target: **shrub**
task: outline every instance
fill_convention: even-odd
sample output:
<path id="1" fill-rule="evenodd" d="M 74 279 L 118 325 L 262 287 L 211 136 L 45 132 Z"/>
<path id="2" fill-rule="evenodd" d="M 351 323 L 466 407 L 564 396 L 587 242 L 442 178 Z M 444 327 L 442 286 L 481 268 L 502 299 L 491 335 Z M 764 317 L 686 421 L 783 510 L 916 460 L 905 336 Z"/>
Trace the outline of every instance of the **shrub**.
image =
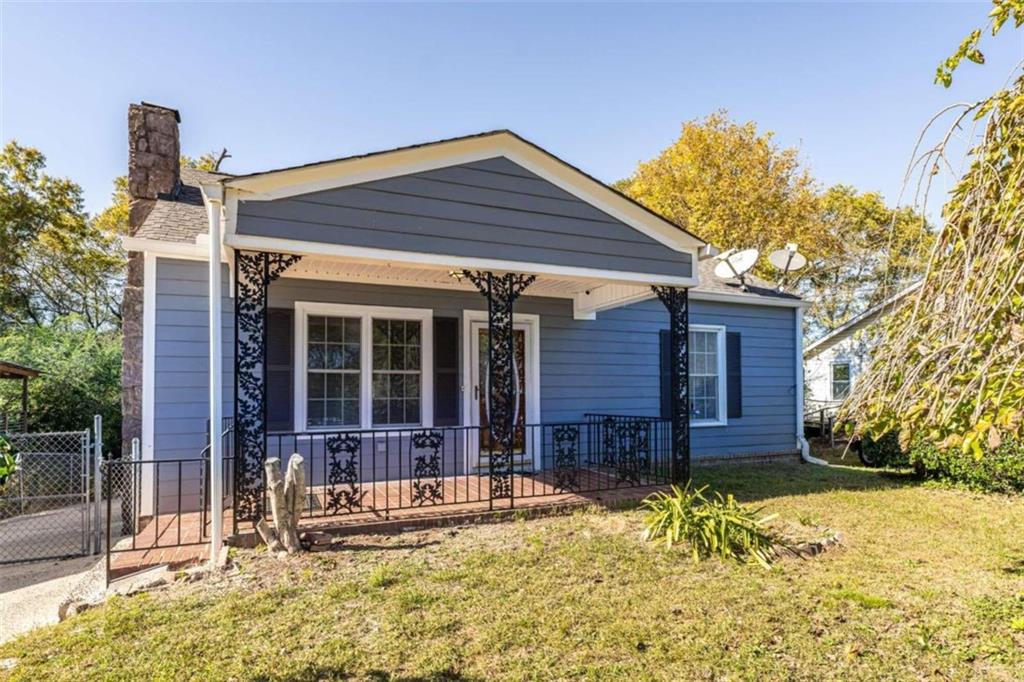
<path id="1" fill-rule="evenodd" d="M 713 556 L 742 561 L 753 560 L 767 569 L 776 555 L 774 548 L 775 539 L 765 526 L 772 516 L 759 518 L 762 508 L 751 509 L 737 502 L 731 494 L 725 497 L 715 491 L 710 499 L 703 494 L 707 486 L 695 490 L 689 484 L 683 489 L 673 485 L 671 493 L 657 492 L 646 498 L 640 506 L 646 510 L 644 538 L 651 541 L 665 541 L 666 548 L 684 542 L 690 545 L 694 561 Z"/>
<path id="2" fill-rule="evenodd" d="M 911 466 L 907 456 L 902 450 L 899 443 L 899 431 L 891 431 L 876 439 L 866 435 L 860 440 L 860 447 L 862 451 L 862 460 L 872 466 L 899 468 Z"/>
<path id="3" fill-rule="evenodd" d="M 120 451 L 121 409 L 121 332 L 101 332 L 90 328 L 74 317 L 65 317 L 45 327 L 30 325 L 10 328 L 0 332 L 0 358 L 39 368 L 44 374 L 29 381 L 29 430 L 38 432 L 49 431 L 78 431 L 92 428 L 94 414 L 102 414 L 104 423 L 104 449 L 116 453 Z M 0 382 L 0 405 L 19 400 L 20 382 Z"/>
<path id="4" fill-rule="evenodd" d="M 964 485 L 973 489 L 1005 493 L 1024 492 L 1024 440 L 1005 441 L 999 447 L 983 452 L 981 457 L 963 453 L 960 447 L 941 449 L 931 443 L 915 442 L 911 447 L 908 457 L 911 464 L 921 471 L 928 477 Z"/>

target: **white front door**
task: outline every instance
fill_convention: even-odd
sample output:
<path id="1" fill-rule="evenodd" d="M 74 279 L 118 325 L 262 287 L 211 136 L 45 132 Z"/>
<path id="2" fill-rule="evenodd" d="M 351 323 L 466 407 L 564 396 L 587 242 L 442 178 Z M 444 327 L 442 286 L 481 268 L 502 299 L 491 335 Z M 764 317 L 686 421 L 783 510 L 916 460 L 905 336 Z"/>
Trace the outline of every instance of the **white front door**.
<path id="1" fill-rule="evenodd" d="M 514 421 L 516 426 L 514 452 L 518 455 L 532 456 L 526 425 L 538 423 L 538 398 L 535 394 L 538 384 L 538 353 L 536 347 L 536 319 L 513 322 L 515 371 L 513 386 L 516 398 L 515 402 Z M 468 423 L 474 426 L 487 426 L 490 410 L 488 375 L 488 355 L 489 333 L 485 315 L 483 319 L 468 319 L 468 374 L 470 381 L 467 387 Z M 470 439 L 470 466 L 477 466 L 481 453 L 487 453 L 490 447 L 489 434 L 486 430 L 481 430 Z"/>

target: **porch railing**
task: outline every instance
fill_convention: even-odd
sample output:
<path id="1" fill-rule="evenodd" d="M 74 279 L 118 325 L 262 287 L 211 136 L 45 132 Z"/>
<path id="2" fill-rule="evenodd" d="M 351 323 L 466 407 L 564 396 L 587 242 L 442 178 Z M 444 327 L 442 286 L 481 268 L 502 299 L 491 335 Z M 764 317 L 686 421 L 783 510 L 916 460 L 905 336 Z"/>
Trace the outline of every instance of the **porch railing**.
<path id="1" fill-rule="evenodd" d="M 304 516 L 310 518 L 360 514 L 388 518 L 396 510 L 485 503 L 488 509 L 514 506 L 516 500 L 571 494 L 586 495 L 625 488 L 661 485 L 669 482 L 671 450 L 670 422 L 665 419 L 608 415 L 587 415 L 583 422 L 525 425 L 515 430 L 511 471 L 491 472 L 492 445 L 488 427 L 468 426 L 374 430 L 357 430 L 272 434 L 267 436 L 267 455 L 285 461 L 293 452 L 304 456 L 309 492 Z M 492 490 L 492 474 L 503 478 L 503 484 Z"/>
<path id="2" fill-rule="evenodd" d="M 570 495 L 599 497 L 609 491 L 669 484 L 672 443 L 670 421 L 658 418 L 589 414 L 580 422 L 520 426 L 515 430 L 511 471 L 497 472 L 503 483 L 492 489 L 490 429 L 476 426 L 274 433 L 266 437 L 267 456 L 287 460 L 293 452 L 304 457 L 308 490 L 303 518 L 352 517 L 353 522 L 387 519 L 401 509 L 407 515 L 441 506 L 456 512 L 515 507 L 516 501 Z M 104 461 L 108 577 L 113 557 L 130 551 L 163 561 L 163 553 L 151 551 L 207 543 L 210 535 L 209 457 L 206 449 L 193 457 L 169 459 L 140 459 L 133 457 Z M 235 532 L 248 528 L 250 522 L 234 513 L 236 453 L 232 425 L 227 419 L 222 428 L 225 518 Z"/>

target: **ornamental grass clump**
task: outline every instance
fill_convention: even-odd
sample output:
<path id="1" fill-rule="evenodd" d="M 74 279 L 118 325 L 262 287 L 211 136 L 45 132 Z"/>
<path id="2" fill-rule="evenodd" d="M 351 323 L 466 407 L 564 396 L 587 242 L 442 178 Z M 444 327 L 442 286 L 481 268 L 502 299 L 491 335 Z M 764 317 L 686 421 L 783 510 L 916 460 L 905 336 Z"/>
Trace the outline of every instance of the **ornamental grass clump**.
<path id="1" fill-rule="evenodd" d="M 644 538 L 649 541 L 664 542 L 667 548 L 683 543 L 689 545 L 694 561 L 714 556 L 739 561 L 753 561 L 768 569 L 776 556 L 776 539 L 766 525 L 775 515 L 761 516 L 762 508 L 751 508 L 737 502 L 731 494 L 725 497 L 714 491 L 710 497 L 704 495 L 707 486 L 695 490 L 688 484 L 684 489 L 672 485 L 672 493 L 658 492 L 646 497 L 641 506 L 646 512 Z"/>

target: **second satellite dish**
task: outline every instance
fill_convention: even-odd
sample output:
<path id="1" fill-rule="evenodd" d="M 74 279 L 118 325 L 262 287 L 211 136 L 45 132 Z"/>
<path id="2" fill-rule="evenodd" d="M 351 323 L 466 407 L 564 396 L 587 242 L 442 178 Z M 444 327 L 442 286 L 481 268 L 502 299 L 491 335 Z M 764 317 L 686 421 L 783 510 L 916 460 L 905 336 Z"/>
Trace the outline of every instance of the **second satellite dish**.
<path id="1" fill-rule="evenodd" d="M 793 243 L 788 243 L 785 248 L 774 251 L 769 256 L 769 262 L 776 268 L 782 271 L 784 276 L 789 272 L 799 270 L 806 266 L 807 262 L 807 258 L 797 251 L 797 245 Z"/>
<path id="2" fill-rule="evenodd" d="M 759 253 L 756 249 L 748 249 L 740 251 L 730 249 L 717 257 L 720 262 L 715 266 L 714 272 L 715 276 L 724 279 L 736 278 L 740 281 L 742 290 L 746 291 L 745 275 L 756 263 Z"/>

